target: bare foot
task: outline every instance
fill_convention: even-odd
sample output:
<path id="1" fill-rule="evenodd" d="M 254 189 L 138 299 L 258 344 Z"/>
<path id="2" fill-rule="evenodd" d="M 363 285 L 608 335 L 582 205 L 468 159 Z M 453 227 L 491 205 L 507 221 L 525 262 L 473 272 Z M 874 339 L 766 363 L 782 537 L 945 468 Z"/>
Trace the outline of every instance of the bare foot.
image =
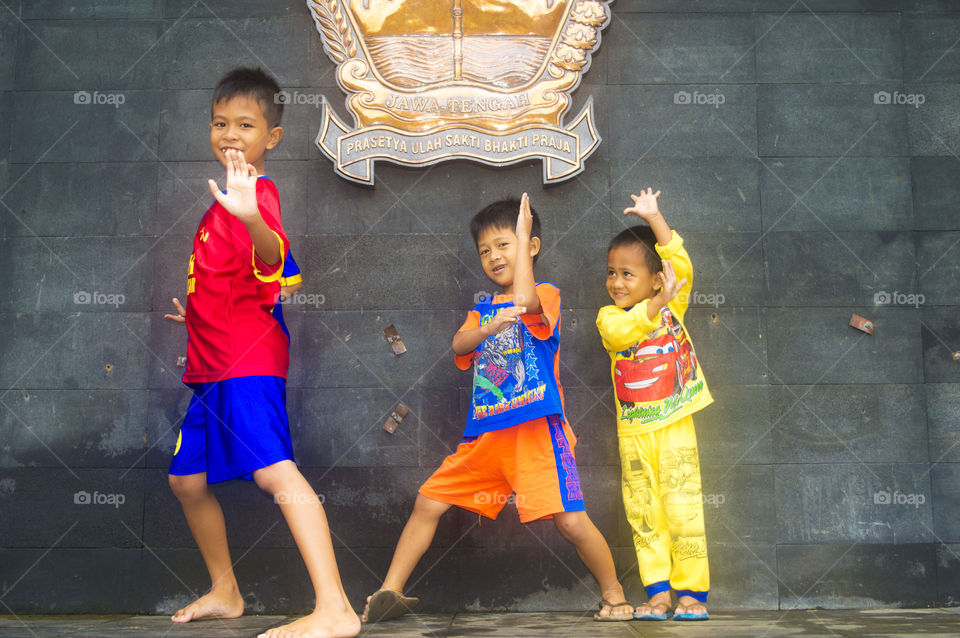
<path id="1" fill-rule="evenodd" d="M 703 603 L 690 596 L 680 596 L 678 599 L 678 604 L 675 611 L 675 615 L 684 614 L 706 614 L 707 610 L 706 605 Z"/>
<path id="2" fill-rule="evenodd" d="M 220 591 L 216 592 L 212 591 L 178 611 L 171 618 L 172 622 L 183 623 L 206 618 L 235 618 L 241 616 L 244 610 L 244 600 L 237 589 L 231 589 L 226 592 Z"/>
<path id="3" fill-rule="evenodd" d="M 351 638 L 360 633 L 361 625 L 359 618 L 348 605 L 343 612 L 335 614 L 316 611 L 287 625 L 271 629 L 261 634 L 257 638 Z"/>
<path id="4" fill-rule="evenodd" d="M 369 604 L 373 595 L 372 594 L 366 598 L 366 603 L 364 609 L 362 613 L 361 619 L 363 623 L 368 623 L 368 618 Z"/>
<path id="5" fill-rule="evenodd" d="M 378 622 L 394 619 L 410 612 L 419 603 L 419 599 L 405 596 L 401 592 L 394 589 L 382 588 L 366 598 L 366 604 L 362 613 L 362 619 L 363 623 Z"/>
<path id="6" fill-rule="evenodd" d="M 665 591 L 654 595 L 646 602 L 637 607 L 636 612 L 636 616 L 660 616 L 668 613 L 671 601 L 670 591 Z"/>

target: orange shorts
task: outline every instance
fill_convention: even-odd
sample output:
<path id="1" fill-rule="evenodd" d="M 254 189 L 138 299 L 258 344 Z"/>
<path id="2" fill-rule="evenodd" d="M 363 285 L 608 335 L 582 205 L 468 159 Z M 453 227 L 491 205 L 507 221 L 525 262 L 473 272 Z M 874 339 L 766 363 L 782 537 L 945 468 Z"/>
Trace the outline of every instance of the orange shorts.
<path id="1" fill-rule="evenodd" d="M 494 520 L 513 494 L 521 522 L 547 518 L 558 512 L 585 510 L 574 455 L 576 439 L 568 425 L 556 416 L 543 417 L 504 429 L 487 432 L 475 438 L 461 442 L 454 454 L 450 455 L 420 488 L 419 493 L 434 500 L 458 506 Z"/>

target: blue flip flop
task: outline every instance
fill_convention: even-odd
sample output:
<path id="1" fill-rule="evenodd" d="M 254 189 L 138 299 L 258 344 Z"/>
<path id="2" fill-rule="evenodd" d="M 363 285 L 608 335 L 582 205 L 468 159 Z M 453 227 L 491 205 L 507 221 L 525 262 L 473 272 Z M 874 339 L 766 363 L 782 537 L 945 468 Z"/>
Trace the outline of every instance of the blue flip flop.
<path id="1" fill-rule="evenodd" d="M 638 612 L 634 612 L 633 617 L 635 620 L 644 621 L 667 621 L 673 614 L 668 611 L 660 614 L 641 614 Z M 650 606 L 653 610 L 653 606 L 647 605 Z"/>
<path id="2" fill-rule="evenodd" d="M 687 612 L 674 615 L 673 619 L 677 621 L 700 621 L 709 620 L 709 614 L 705 612 L 703 613 L 698 613 Z"/>

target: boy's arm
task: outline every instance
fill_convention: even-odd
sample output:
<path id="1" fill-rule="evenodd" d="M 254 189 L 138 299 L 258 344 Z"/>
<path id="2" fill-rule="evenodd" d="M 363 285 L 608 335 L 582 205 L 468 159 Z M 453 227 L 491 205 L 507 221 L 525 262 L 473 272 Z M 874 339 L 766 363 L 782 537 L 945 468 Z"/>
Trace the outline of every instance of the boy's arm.
<path id="1" fill-rule="evenodd" d="M 686 281 L 677 279 L 670 261 L 665 259 L 661 290 L 653 297 L 637 304 L 626 312 L 612 305 L 600 309 L 597 319 L 597 326 L 606 349 L 610 352 L 616 352 L 626 349 L 660 326 L 660 312 L 677 294 Z"/>
<path id="2" fill-rule="evenodd" d="M 279 296 L 279 301 L 284 301 L 288 298 L 292 296 L 301 289 L 303 285 L 301 281 L 296 283 L 287 285 L 281 285 Z"/>
<path id="3" fill-rule="evenodd" d="M 608 352 L 618 352 L 628 348 L 654 330 L 659 326 L 659 321 L 653 321 L 648 315 L 647 307 L 650 300 L 645 300 L 635 305 L 629 311 L 624 311 L 613 305 L 606 306 L 600 309 L 596 322 L 605 348 Z"/>
<path id="4" fill-rule="evenodd" d="M 248 231 L 257 257 L 267 265 L 274 265 L 280 262 L 283 255 L 281 248 L 283 242 L 264 220 L 257 205 L 257 170 L 251 165 L 245 162 L 242 152 L 231 150 L 226 151 L 227 165 L 226 181 L 227 193 L 222 193 L 214 180 L 208 180 L 211 193 L 224 208 L 244 224 Z"/>
<path id="5" fill-rule="evenodd" d="M 537 339 L 543 341 L 551 339 L 555 330 L 560 323 L 560 309 L 561 303 L 559 290 L 551 284 L 541 283 L 536 286 L 536 293 L 541 306 L 538 314 L 528 313 L 522 315 L 521 319 L 532 336 Z"/>
<path id="6" fill-rule="evenodd" d="M 677 280 L 681 280 L 685 282 L 679 290 L 676 296 L 677 302 L 681 311 L 685 312 L 689 304 L 689 296 L 692 288 L 693 272 L 692 263 L 683 245 L 683 238 L 673 230 L 671 240 L 666 244 L 662 245 L 658 242 L 656 249 L 666 267 L 667 261 L 671 264 Z"/>
<path id="7" fill-rule="evenodd" d="M 487 324 L 471 328 L 465 326 L 453 336 L 452 348 L 457 356 L 465 356 L 470 354 L 488 337 L 500 332 L 510 325 L 514 324 L 518 321 L 518 317 L 526 312 L 526 308 L 522 306 L 513 306 L 502 310 Z"/>
<path id="8" fill-rule="evenodd" d="M 646 316 L 652 321 L 660 315 L 662 309 L 679 296 L 680 292 L 690 290 L 686 279 L 678 280 L 671 260 L 663 259 L 663 270 L 660 274 L 661 288 L 655 296 L 643 302 L 646 306 Z M 685 312 L 689 300 L 687 296 L 688 292 L 678 300 L 681 306 L 681 312 Z"/>
<path id="9" fill-rule="evenodd" d="M 513 287 L 513 296 L 515 304 L 526 306 L 528 314 L 539 314 L 541 310 L 539 297 L 536 290 L 536 283 L 533 271 L 533 261 L 530 251 L 532 220 L 528 194 L 524 193 L 521 199 L 521 203 L 516 226 L 517 246 Z"/>
<path id="10" fill-rule="evenodd" d="M 634 214 L 647 222 L 653 231 L 659 245 L 665 246 L 672 240 L 672 232 L 659 209 L 657 200 L 662 192 L 658 190 L 655 194 L 649 186 L 645 191 L 641 189 L 639 196 L 631 194 L 635 206 L 624 209 L 624 214 Z"/>
<path id="11" fill-rule="evenodd" d="M 665 301 L 670 302 L 675 296 L 684 311 L 689 303 L 689 293 L 692 286 L 692 265 L 688 255 L 683 247 L 683 240 L 677 233 L 670 228 L 658 206 L 658 201 L 661 191 L 654 192 L 648 187 L 645 191 L 641 189 L 639 196 L 631 194 L 635 206 L 624 209 L 624 214 L 635 214 L 649 224 L 656 237 L 656 250 L 664 261 L 670 261 L 677 280 L 681 280 L 685 282 L 677 292 Z M 657 313 L 666 302 L 655 309 Z M 650 315 L 653 316 L 653 308 Z"/>

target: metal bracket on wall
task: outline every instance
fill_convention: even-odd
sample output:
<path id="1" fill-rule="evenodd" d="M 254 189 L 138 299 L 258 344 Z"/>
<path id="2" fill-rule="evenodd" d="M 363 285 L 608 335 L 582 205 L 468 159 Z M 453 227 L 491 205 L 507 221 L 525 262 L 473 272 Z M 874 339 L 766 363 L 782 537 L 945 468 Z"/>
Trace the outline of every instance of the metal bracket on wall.
<path id="1" fill-rule="evenodd" d="M 387 341 L 389 342 L 395 355 L 400 355 L 406 352 L 407 350 L 401 339 L 401 338 L 393 324 L 384 329 Z"/>
<path id="2" fill-rule="evenodd" d="M 401 421 L 406 417 L 409 412 L 409 408 L 402 403 L 398 403 L 388 418 L 383 427 L 389 434 L 394 434 Z"/>
<path id="3" fill-rule="evenodd" d="M 874 323 L 870 320 L 855 314 L 853 314 L 850 320 L 849 325 L 868 334 L 873 334 L 874 330 Z"/>

